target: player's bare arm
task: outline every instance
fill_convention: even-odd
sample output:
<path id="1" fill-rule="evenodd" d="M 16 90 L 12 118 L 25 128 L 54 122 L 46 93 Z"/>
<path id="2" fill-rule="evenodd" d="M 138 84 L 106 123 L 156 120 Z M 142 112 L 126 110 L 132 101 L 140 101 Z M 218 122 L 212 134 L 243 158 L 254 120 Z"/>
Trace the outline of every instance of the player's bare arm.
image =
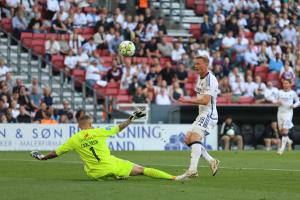
<path id="1" fill-rule="evenodd" d="M 209 95 L 201 95 L 201 96 L 188 99 L 183 97 L 180 97 L 179 100 L 180 103 L 194 104 L 197 105 L 207 105 L 211 100 L 211 96 Z"/>

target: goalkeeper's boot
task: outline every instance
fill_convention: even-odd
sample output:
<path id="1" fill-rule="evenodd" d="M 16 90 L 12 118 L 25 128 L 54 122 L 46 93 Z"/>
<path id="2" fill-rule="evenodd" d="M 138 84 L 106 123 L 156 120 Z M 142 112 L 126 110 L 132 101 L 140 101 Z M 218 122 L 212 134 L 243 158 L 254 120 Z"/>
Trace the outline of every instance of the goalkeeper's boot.
<path id="1" fill-rule="evenodd" d="M 210 167 L 212 174 L 212 176 L 215 176 L 218 170 L 218 167 L 220 163 L 220 161 L 216 159 L 215 159 L 210 163 Z"/>
<path id="2" fill-rule="evenodd" d="M 198 177 L 198 171 L 196 170 L 187 170 L 184 174 L 177 176 L 176 176 L 175 180 L 178 181 L 182 181 L 186 180 L 190 178 L 193 178 Z"/>
<path id="3" fill-rule="evenodd" d="M 284 150 L 278 149 L 277 154 L 277 155 L 281 156 L 283 154 Z"/>

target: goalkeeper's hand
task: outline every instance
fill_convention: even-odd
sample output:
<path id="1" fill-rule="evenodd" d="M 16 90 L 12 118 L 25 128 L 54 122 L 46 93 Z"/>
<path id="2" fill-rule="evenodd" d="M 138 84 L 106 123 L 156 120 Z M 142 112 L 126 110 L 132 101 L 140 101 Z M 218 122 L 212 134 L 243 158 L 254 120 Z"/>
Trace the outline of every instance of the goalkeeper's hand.
<path id="1" fill-rule="evenodd" d="M 38 160 L 43 160 L 43 159 L 45 156 L 39 152 L 37 151 L 33 151 L 30 153 L 32 157 Z"/>
<path id="2" fill-rule="evenodd" d="M 137 108 L 129 118 L 132 122 L 133 121 L 136 119 L 139 119 L 146 116 L 146 112 L 145 108 Z"/>

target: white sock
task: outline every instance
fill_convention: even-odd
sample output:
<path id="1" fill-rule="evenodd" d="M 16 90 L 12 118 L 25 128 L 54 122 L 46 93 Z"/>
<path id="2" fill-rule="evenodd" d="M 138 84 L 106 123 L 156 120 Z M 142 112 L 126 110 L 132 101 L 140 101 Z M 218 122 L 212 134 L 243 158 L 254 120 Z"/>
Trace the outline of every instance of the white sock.
<path id="1" fill-rule="evenodd" d="M 189 170 L 193 171 L 197 170 L 198 162 L 201 155 L 201 149 L 202 151 L 201 147 L 202 145 L 198 143 L 196 143 L 192 145 L 191 148 L 191 159 L 190 163 Z"/>
<path id="2" fill-rule="evenodd" d="M 289 139 L 288 136 L 283 136 L 282 139 L 281 148 L 280 146 L 280 151 L 283 152 Z"/>
<path id="3" fill-rule="evenodd" d="M 207 151 L 203 145 L 201 145 L 202 154 L 200 155 L 209 163 L 211 163 L 214 159 Z"/>
<path id="4" fill-rule="evenodd" d="M 288 144 L 292 144 L 294 142 L 288 137 L 290 136 L 287 136 L 288 140 L 287 141 Z"/>

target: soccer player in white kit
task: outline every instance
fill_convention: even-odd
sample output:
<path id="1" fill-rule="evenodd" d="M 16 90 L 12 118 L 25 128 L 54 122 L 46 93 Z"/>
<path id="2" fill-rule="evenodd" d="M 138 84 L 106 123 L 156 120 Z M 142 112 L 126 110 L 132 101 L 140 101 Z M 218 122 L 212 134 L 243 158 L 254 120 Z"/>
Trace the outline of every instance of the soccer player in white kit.
<path id="1" fill-rule="evenodd" d="M 292 144 L 292 140 L 288 137 L 289 128 L 290 130 L 293 126 L 292 120 L 293 116 L 293 109 L 300 105 L 299 104 L 299 98 L 295 91 L 294 92 L 291 88 L 291 81 L 287 79 L 286 79 L 282 81 L 283 85 L 283 90 L 280 90 L 278 94 L 278 102 L 277 100 L 278 109 L 277 118 L 279 130 L 282 137 L 281 146 L 278 150 L 277 153 L 278 155 L 282 155 L 285 149 L 287 142 L 290 146 Z"/>
<path id="2" fill-rule="evenodd" d="M 208 52 L 199 52 L 195 59 L 195 70 L 200 76 L 198 80 L 197 85 L 195 89 L 197 93 L 197 97 L 192 98 L 188 99 L 183 97 L 178 98 L 180 103 L 198 105 L 199 107 L 199 114 L 198 116 L 192 125 L 191 129 L 187 133 L 185 137 L 185 143 L 191 147 L 191 157 L 189 169 L 183 174 L 179 176 L 177 176 L 176 180 L 184 180 L 193 177 L 197 177 L 198 175 L 197 166 L 198 168 L 198 162 L 201 156 L 210 164 L 211 171 L 213 176 L 215 175 L 218 169 L 219 161 L 211 156 L 209 154 L 201 142 L 204 137 L 209 134 L 213 127 L 217 124 L 218 116 L 216 108 L 216 104 L 218 89 L 218 83 L 216 78 L 213 74 L 208 71 L 209 61 L 209 57 Z"/>

